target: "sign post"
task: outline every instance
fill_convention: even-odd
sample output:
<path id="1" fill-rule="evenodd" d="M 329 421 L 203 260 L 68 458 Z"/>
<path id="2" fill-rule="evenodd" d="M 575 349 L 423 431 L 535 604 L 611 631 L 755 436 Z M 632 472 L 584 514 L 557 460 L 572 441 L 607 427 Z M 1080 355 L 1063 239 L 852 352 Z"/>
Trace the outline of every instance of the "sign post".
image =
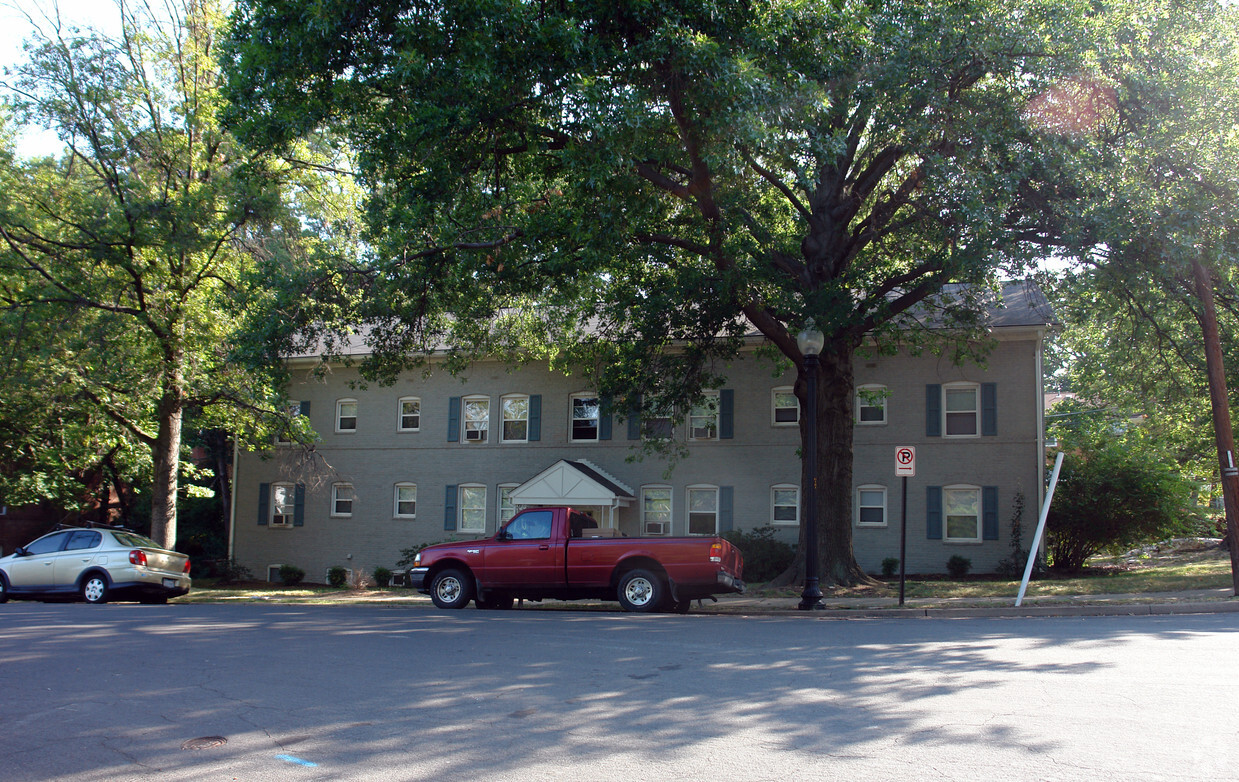
<path id="1" fill-rule="evenodd" d="M 907 485 L 908 477 L 914 477 L 916 473 L 916 452 L 914 447 L 906 446 L 896 447 L 896 476 L 902 478 L 901 523 L 900 538 L 900 573 L 899 606 L 903 607 L 905 603 L 906 554 Z"/>

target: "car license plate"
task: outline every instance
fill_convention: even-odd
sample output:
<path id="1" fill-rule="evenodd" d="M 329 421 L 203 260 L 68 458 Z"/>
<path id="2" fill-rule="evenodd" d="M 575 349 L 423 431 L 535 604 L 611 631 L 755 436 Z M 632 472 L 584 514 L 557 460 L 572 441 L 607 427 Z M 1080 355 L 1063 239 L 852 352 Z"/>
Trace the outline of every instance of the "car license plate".
<path id="1" fill-rule="evenodd" d="M 177 580 L 170 578 L 162 578 L 162 586 L 169 588 L 177 588 Z"/>

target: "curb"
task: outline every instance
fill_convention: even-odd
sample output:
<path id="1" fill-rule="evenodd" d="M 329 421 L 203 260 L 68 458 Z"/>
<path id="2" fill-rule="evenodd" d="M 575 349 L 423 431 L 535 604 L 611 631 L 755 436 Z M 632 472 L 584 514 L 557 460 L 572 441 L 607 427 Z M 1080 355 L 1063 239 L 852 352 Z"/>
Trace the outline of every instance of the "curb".
<path id="1" fill-rule="evenodd" d="M 1090 605 L 1048 605 L 1038 606 L 955 608 L 925 607 L 865 609 L 832 608 L 802 612 L 797 609 L 754 608 L 754 610 L 718 611 L 698 611 L 696 615 L 785 616 L 803 613 L 814 618 L 839 620 L 848 619 L 935 619 L 990 618 L 1081 617 L 1171 615 L 1239 613 L 1239 601 Z"/>

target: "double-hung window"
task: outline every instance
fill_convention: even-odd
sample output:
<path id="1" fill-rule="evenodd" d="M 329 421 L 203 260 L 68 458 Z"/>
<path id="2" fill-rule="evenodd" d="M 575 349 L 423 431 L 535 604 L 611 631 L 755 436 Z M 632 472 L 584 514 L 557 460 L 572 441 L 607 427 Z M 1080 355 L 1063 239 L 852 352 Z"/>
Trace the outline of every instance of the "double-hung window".
<path id="1" fill-rule="evenodd" d="M 336 401 L 336 425 L 335 429 L 337 433 L 351 433 L 357 431 L 358 415 L 358 402 L 354 399 L 341 399 Z"/>
<path id="2" fill-rule="evenodd" d="M 946 436 L 976 436 L 979 432 L 980 407 L 979 400 L 979 386 L 975 384 L 953 384 L 943 386 L 944 400 L 944 432 Z"/>
<path id="3" fill-rule="evenodd" d="M 398 518 L 416 518 L 417 502 L 417 486 L 412 483 L 397 483 L 395 487 L 393 517 Z"/>
<path id="4" fill-rule="evenodd" d="M 338 483 L 332 485 L 332 497 L 331 516 L 336 517 L 351 517 L 353 514 L 353 507 L 355 495 L 353 485 L 345 483 Z"/>
<path id="5" fill-rule="evenodd" d="M 670 487 L 662 486 L 642 487 L 642 529 L 644 535 L 667 535 L 671 534 L 672 508 L 672 491 Z"/>
<path id="6" fill-rule="evenodd" d="M 800 497 L 799 486 L 785 484 L 772 487 L 772 507 L 771 520 L 774 525 L 799 525 Z"/>
<path id="7" fill-rule="evenodd" d="M 529 433 L 530 399 L 527 395 L 514 395 L 501 398 L 502 424 L 502 442 L 527 442 Z"/>
<path id="8" fill-rule="evenodd" d="M 945 518 L 945 541 L 981 541 L 981 489 L 974 486 L 952 486 L 943 488 L 943 514 Z"/>
<path id="9" fill-rule="evenodd" d="M 269 522 L 271 526 L 280 527 L 292 526 L 294 521 L 295 507 L 295 485 L 286 483 L 273 483 L 270 488 L 271 493 L 270 506 L 270 517 Z"/>
<path id="10" fill-rule="evenodd" d="M 719 438 L 719 422 L 720 396 L 718 391 L 706 391 L 702 401 L 691 408 L 689 419 L 689 439 L 694 440 L 713 440 Z"/>
<path id="11" fill-rule="evenodd" d="M 459 494 L 458 508 L 459 515 L 458 528 L 459 532 L 484 533 L 486 524 L 486 487 L 478 485 L 461 485 L 458 490 Z"/>
<path id="12" fill-rule="evenodd" d="M 874 527 L 886 526 L 887 522 L 886 506 L 887 502 L 887 492 L 886 487 L 879 485 L 866 485 L 858 488 L 856 505 L 857 525 Z"/>
<path id="13" fill-rule="evenodd" d="M 462 401 L 462 440 L 467 443 L 486 443 L 488 435 L 489 427 L 490 398 L 486 397 L 474 396 L 476 397 L 464 397 Z"/>
<path id="14" fill-rule="evenodd" d="M 799 423 L 800 410 L 799 403 L 791 386 L 772 389 L 772 425 L 777 426 L 793 426 Z"/>
<path id="15" fill-rule="evenodd" d="M 398 400 L 398 413 L 397 430 L 401 432 L 414 432 L 420 430 L 420 399 L 415 397 L 404 397 Z"/>
<path id="16" fill-rule="evenodd" d="M 689 487 L 687 491 L 688 511 L 688 535 L 718 535 L 719 503 L 719 493 L 717 487 L 709 486 L 707 487 Z"/>
<path id="17" fill-rule="evenodd" d="M 600 402 L 598 397 L 587 395 L 574 395 L 571 399 L 571 440 L 575 442 L 591 442 L 600 440 Z"/>
<path id="18" fill-rule="evenodd" d="M 868 384 L 857 387 L 855 400 L 856 420 L 857 425 L 879 425 L 887 423 L 887 412 L 886 408 L 887 390 L 885 386 L 876 384 Z"/>
<path id="19" fill-rule="evenodd" d="M 497 487 L 499 492 L 498 513 L 498 523 L 501 527 L 516 514 L 517 509 L 512 499 L 512 494 L 519 486 L 519 484 L 503 484 Z"/>

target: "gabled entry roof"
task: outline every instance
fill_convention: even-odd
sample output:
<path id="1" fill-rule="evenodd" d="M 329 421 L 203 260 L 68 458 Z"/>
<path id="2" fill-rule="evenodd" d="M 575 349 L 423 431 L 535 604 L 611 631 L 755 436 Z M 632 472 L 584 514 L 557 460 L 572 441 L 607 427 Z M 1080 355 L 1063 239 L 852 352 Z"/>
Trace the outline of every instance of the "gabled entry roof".
<path id="1" fill-rule="evenodd" d="M 615 507 L 630 505 L 635 498 L 632 490 L 597 466 L 585 460 L 560 460 L 512 491 L 510 496 L 514 505 L 527 507 L 548 505 L 591 506 Z"/>

